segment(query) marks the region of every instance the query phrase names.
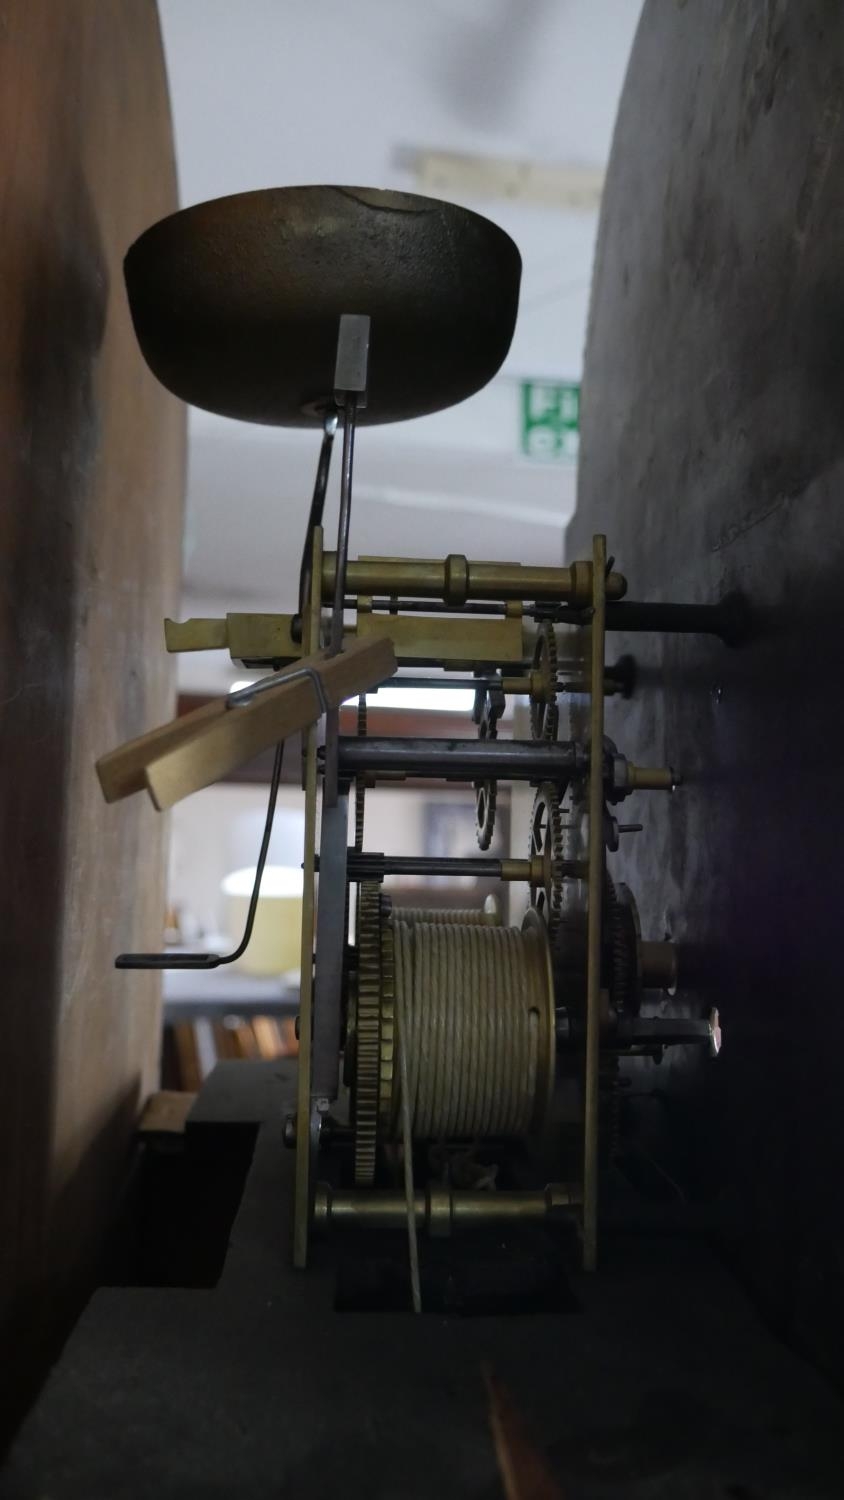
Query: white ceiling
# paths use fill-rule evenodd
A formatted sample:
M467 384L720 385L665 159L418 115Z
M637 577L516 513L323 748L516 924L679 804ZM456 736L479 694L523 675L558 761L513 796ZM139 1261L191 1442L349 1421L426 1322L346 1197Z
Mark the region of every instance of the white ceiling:
M414 190L414 152L460 153L571 169L603 167L641 0L358 0L354 3L273 0L159 0L169 69L182 203L265 186L330 181ZM597 214L538 202L481 199L448 194L496 220L516 239L524 264L520 313L513 345L500 375L483 392L457 408L406 424L361 431L357 451L351 551L432 556L450 551L530 562L561 556L564 527L574 501L574 472L564 464L530 461L518 454L518 381L523 378L579 378ZM293 607L301 541L318 447L317 434L254 427L191 412L184 612Z

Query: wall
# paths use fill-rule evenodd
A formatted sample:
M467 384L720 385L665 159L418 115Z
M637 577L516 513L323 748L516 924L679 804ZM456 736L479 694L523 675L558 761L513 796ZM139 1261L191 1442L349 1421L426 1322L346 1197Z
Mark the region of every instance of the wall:
M573 464L525 458L519 448L520 379L579 379L597 214L595 191L582 199L570 184L588 167L599 191L623 74L641 0L591 0L586 4L562 4L555 0L460 0L460 4L385 5L384 0L360 0L353 12L339 0L298 6L292 28L286 6L267 0L234 7L226 0L161 0L184 202L248 190L320 182L363 183L451 198L499 222L516 241L523 259L522 293L513 346L501 372L483 391L450 411L361 433L357 442L350 554L430 556L456 551L475 558L558 561L575 491ZM193 411L190 420L191 459L185 540L185 612L290 608L318 447L316 433L263 429ZM524 189L481 187L420 173L416 154L434 151L531 164L559 173L559 192L538 201ZM201 690L211 687L196 659L180 681ZM336 530L336 460L327 512L329 536ZM378 328L373 330L372 359L377 362Z
M671 799L650 798L642 809L646 826L618 862L639 894L651 936L670 930L682 942L686 978L675 1004L698 1013L720 1005L725 1045L717 1065L662 1067L651 1080L664 1160L691 1200L709 1206L725 1246L778 1326L844 1379L841 1180L844 1167L840 1073L844 1025L840 955L841 744L844 719L838 680L844 633L840 572L842 549L844 261L844 11L830 0L790 4L671 6L652 0L645 7L622 99L602 209L586 358L579 498L567 550L578 555L593 529L603 529L636 597L713 601L737 587L750 598L755 625L750 643L730 653L712 642L640 636L627 643L641 663L635 702L611 710L609 729L645 765L669 759L682 770L686 786Z
M225 933L226 903L219 884L232 869L254 864L260 844L267 803L267 787L224 784L203 789L174 808L171 817L169 900L188 916L191 925L185 940L193 942L193 923L204 933L222 933L237 941L241 933ZM432 796L423 790L377 788L366 793L366 849L388 854L423 854L425 811L432 801L448 805L460 820L469 847L474 851L474 804L471 789L449 791L440 785ZM295 786L283 786L279 789L275 830L269 852L269 862L301 864L301 831L297 848L295 818L303 816L304 794ZM391 879L387 888L415 883L405 877ZM353 794L350 798L350 846L354 839ZM528 836L520 826L519 855ZM292 834L285 835L285 820L293 821ZM473 890L471 901L479 899Z
M121 257L137 233L177 203L171 126L156 7L150 0L119 8L85 0L9 0L0 27L0 248L0 438L4 483L0 523L0 851L2 1082L0 1089L0 1324L3 1336L2 1422L11 1421L61 1324L65 1297L79 1283L102 1228L138 1107L157 1077L159 1002L155 980L134 982L132 996L111 965L117 947L158 945L163 907L163 823L144 805L105 809L92 768L95 756L171 712L171 673L161 651L160 616L173 608L178 594L185 414L150 377L136 348L122 284Z

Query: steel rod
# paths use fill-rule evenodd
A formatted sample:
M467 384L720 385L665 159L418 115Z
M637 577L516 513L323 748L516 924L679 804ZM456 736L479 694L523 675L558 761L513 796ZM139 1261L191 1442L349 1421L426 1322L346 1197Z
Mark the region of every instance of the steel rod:
M418 691L448 689L468 691L501 689L506 695L529 696L531 689L529 671L526 667L521 673L515 672L501 676L480 675L476 677L446 675L449 669L446 665L438 676L405 674L397 675L387 680L377 688L367 690L366 697L375 697L381 688L403 687ZM617 684L626 692L632 673L630 665L633 659L627 656L605 670L607 682L612 688ZM560 693L571 689L571 680L558 674L557 687Z
M341 736L339 740L339 768L341 776L353 778L362 773L462 780L498 779L567 781L571 776L586 769L587 759L584 747L572 742L543 743L537 741L367 737Z
M345 591L345 585L348 563L348 552L353 475L355 430L357 401L355 395L347 394L344 407L343 443L342 454L340 508L339 512L337 549L334 559L334 581L330 644L330 654L336 654L342 649Z
M350 851L348 857L348 870L350 878L354 880L382 879L393 875L411 875L423 877L449 876L502 879L502 860L494 858L474 857L387 856L377 853Z
M544 858L541 854L526 859L512 858L499 859L481 856L456 857L408 856L387 856L377 851L361 851L353 848L348 851L348 876L353 881L382 880L390 876L409 875L424 877L465 877L494 879L509 883L523 881L537 884L545 878ZM576 861L559 861L557 867L564 874L583 879L587 871L585 863Z
M460 606L457 612L455 606L432 599L385 598L372 599L371 608L373 612L391 614L420 613L434 615L447 614L474 615L497 618L506 615L506 604L493 601L481 602L469 601ZM345 608L352 610L358 608L358 597L349 595L345 601Z
M686 1045L711 1045L713 1034L712 1023L705 1019L660 1017L639 1017L631 1019L629 1043L640 1046L651 1044L661 1046ZM619 1039L623 1045L624 1034ZM612 1046L612 1037L608 1043Z
M336 1099L339 1079L339 1046L343 965L347 941L347 916L343 894L346 889L347 863L348 798L341 794L334 805L322 808L319 862L323 898L318 901L316 925L311 1062L311 1105L318 1108Z
M706 605L608 600L606 607L606 628L611 631L670 633L708 634L720 638L725 645L736 646L747 640L751 626L751 613L747 599L739 591L726 595L718 604Z
M439 690L443 688L467 691L500 687L500 679L488 676L470 677L464 676L448 677L447 668L437 676L409 675L405 674L397 675L380 685L385 688L401 687L417 690ZM375 696L379 689L368 689L366 697ZM529 681L525 678L525 693L529 693Z
M601 1052L628 1054L632 1048L649 1049L672 1046L699 1045L712 1045L713 1031L712 1022L704 1019L678 1018L622 1017L615 1023L605 1027L601 1041ZM561 1049L575 1053L583 1050L586 1038L582 1024L573 1023L565 1011L559 1011L557 1028L558 1045Z
M345 397L340 501L337 548L335 556L335 581L328 654L335 655L342 651L343 637L345 582L348 553L352 491L356 405L356 397L349 393ZM326 805L331 808L336 804L338 792L337 744L339 735L339 710L333 709L326 714L324 775L324 794Z
M312 1125L311 1090L312 1012L314 970L313 955L317 806L317 730L313 724L305 734L305 805L304 872L301 930L300 1022L297 1079L297 1119L293 1240L293 1264L301 1269L307 1264L309 1244L310 1222L318 1136ZM319 644L323 529L318 525L314 532L311 567L312 583L303 622L303 644L306 655L316 650Z
M606 606L606 630L634 633L684 633L713 635L728 645L740 645L748 636L751 624L751 613L748 600L736 591L715 605L698 605L682 603L610 600ZM457 607L432 598L381 598L372 600L372 610L378 613L467 614L496 617L505 615L505 604L491 600L484 602L469 601ZM578 626L589 624L589 609L539 602L526 602L524 612L528 618ZM357 595L349 595L344 602L348 609L358 608Z
M311 574L314 533L322 524L334 439L338 424L338 414L333 405L326 413L323 426L323 434L306 532L306 536L300 568L299 599L300 624L308 606L311 590Z

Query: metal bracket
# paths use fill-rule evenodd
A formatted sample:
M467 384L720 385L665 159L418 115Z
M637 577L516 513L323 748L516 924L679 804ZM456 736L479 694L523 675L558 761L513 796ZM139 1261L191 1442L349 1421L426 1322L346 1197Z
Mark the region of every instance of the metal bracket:
M292 670L272 674L233 692L229 693L226 699L226 708L229 710L248 705L257 697L281 685L299 679L309 679L315 691L321 714L328 714L330 707L325 696L324 687L321 676L317 668L311 664L299 666Z
M355 406L363 410L367 403L368 362L371 321L369 316L358 314L344 314L340 316L334 379L334 398L337 405L344 408L348 397L353 397Z

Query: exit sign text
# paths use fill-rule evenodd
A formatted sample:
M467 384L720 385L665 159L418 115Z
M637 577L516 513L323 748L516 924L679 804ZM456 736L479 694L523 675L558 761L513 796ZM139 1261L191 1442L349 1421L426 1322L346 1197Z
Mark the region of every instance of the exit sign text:
M572 382L556 382L534 381L521 383L521 449L527 456L545 459L577 460L579 444L580 383Z

